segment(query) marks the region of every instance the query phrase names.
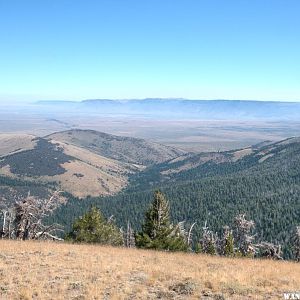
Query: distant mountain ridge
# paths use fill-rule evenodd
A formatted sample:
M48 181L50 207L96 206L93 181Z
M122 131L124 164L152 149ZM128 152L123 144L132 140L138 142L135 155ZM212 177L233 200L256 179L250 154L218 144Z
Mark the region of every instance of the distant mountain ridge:
M174 99L148 98L141 100L137 99L129 100L118 100L104 99L84 100L80 102L69 101L38 101L36 105L52 107L52 109L65 107L72 111L75 111L106 114L115 114L136 115L177 118L209 119L224 120L245 120L260 119L293 120L300 118L300 103L296 102L264 101L238 100L202 100Z
M156 186L177 182L194 181L206 178L231 175L238 176L239 173L248 171L253 175L255 171L259 175L269 172L271 173L277 167L276 171L281 170L283 174L286 168L290 168L290 170L300 163L300 137L292 137L281 141L275 142L267 141L248 147L240 149L222 152L190 153L162 163L151 166L143 171L136 174L133 181L139 185L143 185L146 189L152 186Z
M0 134L0 176L5 177L2 185L0 179L0 194L18 194L19 179L32 185L32 183L38 184L46 190L50 184L78 197L109 195L119 192L127 185L129 176L143 169L148 166L166 161L185 154L186 152L156 143L134 138L117 136L91 130L74 129L56 133L43 137L36 137L32 135L16 134ZM15 179L14 185L5 184L8 178L10 182Z
M74 129L70 130L54 133L45 137L47 139L58 141L77 146L82 147L102 156L127 163L138 164L146 166L163 162L185 154L186 152L175 148L152 142L137 138L130 137L118 136L92 130Z

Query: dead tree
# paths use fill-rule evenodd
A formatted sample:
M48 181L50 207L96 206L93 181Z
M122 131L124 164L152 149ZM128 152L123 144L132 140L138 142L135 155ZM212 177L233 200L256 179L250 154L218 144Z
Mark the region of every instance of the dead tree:
M123 242L125 247L130 248L135 248L135 240L134 231L131 226L130 222L128 221L127 225L127 229L125 233L122 229L121 232L123 236Z
M273 259L282 260L282 252L281 245L276 245L272 243L266 242L262 242L256 245L256 247L260 249L260 253L262 257L267 257L265 258Z
M254 256L257 251L257 247L253 244L255 237L256 236L252 235L251 236L251 231L255 228L255 224L253 220L246 220L245 218L245 214L241 214L237 216L236 216L234 220L234 229L235 227L234 234L235 240L239 250L243 256Z
M207 223L206 220L203 229L203 233L202 238L199 242L201 250L201 252L213 255L217 254L217 248L218 238L217 234L212 232L207 226Z
M294 233L293 238L292 236L292 241L293 253L296 261L300 262L300 226L297 226Z
M2 218L3 218L1 231L0 235L2 239L7 238L9 239L13 237L14 231L14 225L13 227L14 220L15 218L13 209L9 208L5 209L4 209L0 212L2 212Z
M53 224L48 226L43 224L43 219L48 216L56 209L59 204L59 192L55 192L49 199L39 199L35 197L29 195L24 199L20 201L16 201L14 207L14 230L15 238L23 240L34 239L47 239L62 240L54 235L55 232L63 229L57 224Z
M182 222L178 222L178 224L174 227L173 231L173 235L179 234L179 235L183 237L187 245L190 247L192 246L193 230L193 229L196 224L196 222L195 222L190 226L188 230L185 227L185 221L180 221Z
M196 222L195 222L190 226L187 237L187 242L188 246L191 246L192 242L193 235L192 233L193 229L196 224Z
M1 237L3 238L5 237L6 229L6 224L8 211L7 210L3 210L2 213L3 217L3 221L1 233Z

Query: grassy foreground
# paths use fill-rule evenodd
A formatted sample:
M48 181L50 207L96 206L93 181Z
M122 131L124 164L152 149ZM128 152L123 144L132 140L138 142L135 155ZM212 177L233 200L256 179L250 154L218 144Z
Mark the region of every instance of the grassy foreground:
M300 289L300 264L290 262L246 259L233 259L192 254L159 252L107 247L92 245L76 245L47 242L25 242L0 240L0 299L220 299L283 299L283 292L296 291Z

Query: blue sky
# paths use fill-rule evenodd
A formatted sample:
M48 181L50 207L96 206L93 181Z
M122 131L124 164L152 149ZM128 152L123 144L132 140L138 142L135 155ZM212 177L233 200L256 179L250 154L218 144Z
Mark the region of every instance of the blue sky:
M0 100L5 101L48 99L68 99L115 98L178 97L197 99L243 99L300 101L300 0L205 0L150 0L146 1L134 0L0 0Z

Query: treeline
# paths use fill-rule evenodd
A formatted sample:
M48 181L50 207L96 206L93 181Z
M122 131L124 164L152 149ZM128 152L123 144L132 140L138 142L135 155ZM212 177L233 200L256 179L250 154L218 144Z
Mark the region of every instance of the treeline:
M257 240L266 240L283 245L284 258L292 258L290 239L296 226L300 221L300 188L299 175L291 177L276 173L265 176L253 176L245 174L238 176L230 176L219 178L207 178L191 182L173 183L160 188L165 193L171 204L171 217L176 223L184 219L189 226L197 219L194 235L200 238L202 224L209 219L209 225L215 232L221 233L225 225L233 226L234 217L240 213L244 213L255 222L258 234ZM135 230L140 230L144 213L150 203L153 191L149 189L142 192L137 191L129 193L125 191L118 195L111 197L89 198L82 200L71 198L66 205L60 206L49 221L63 224L68 229L76 217L80 216L93 205L99 207L106 216L115 215L118 226L124 226L130 220Z
M265 257L275 259L283 259L281 245L265 241L257 242L254 234L255 224L253 220L247 220L244 214L235 215L233 229L228 226L224 226L222 234L220 236L207 227L207 222L205 222L200 239L193 236L193 232L195 221L191 226L186 227L185 222L172 223L170 217L170 206L164 194L157 190L154 194L152 202L145 214L144 220L140 231L134 232L129 221L125 230L117 228L112 215L107 221L98 209L93 207L81 217L74 222L71 232L67 236L67 240L78 242L107 244L116 246L135 247L150 249L172 251L187 251L199 253L237 257ZM300 227L296 227L291 240L294 257L298 262L300 259Z
M233 227L224 226L221 235L210 229L207 225L211 220L205 221L200 237L194 236L194 229L198 220L188 226L184 221L178 222L171 221L169 201L161 191L155 191L151 204L146 211L140 230L134 230L129 220L125 229L118 227L113 216L106 219L98 208L92 207L80 217L75 220L69 233L64 236L66 240L78 243L95 243L119 246L170 251L186 251L214 255L256 257L266 257L274 259L283 259L281 244L263 241L258 242L254 233L255 227L255 222L246 218L245 214L239 214L234 217ZM16 201L12 207L2 211L2 218L0 234L1 238L25 240L48 239L64 241L55 234L63 229L60 224L52 223L45 224L45 217L50 216L57 208L63 197L60 192L56 192L48 199L42 199L28 195L24 199ZM296 226L290 241L295 260L300 261L300 226Z

